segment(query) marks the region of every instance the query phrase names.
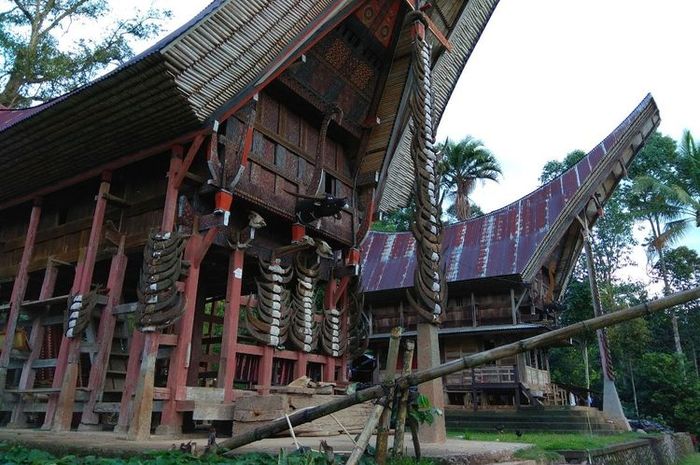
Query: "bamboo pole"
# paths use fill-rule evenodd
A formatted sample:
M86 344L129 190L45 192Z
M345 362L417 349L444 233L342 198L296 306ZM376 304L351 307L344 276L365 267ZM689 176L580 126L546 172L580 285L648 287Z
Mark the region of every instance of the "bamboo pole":
M397 415L395 432L394 437L394 446L393 448L394 456L399 456L403 455L404 448L405 426L408 407L408 403L409 393L408 389L403 389L401 393ZM403 367L402 376L406 376L410 374L413 360L415 343L411 340L406 340L406 345L403 358Z
M390 390L387 396L387 404L382 413L377 430L376 447L376 461L378 465L384 465L386 461L388 446L388 440L390 421L394 395L394 383L400 347L400 339L402 332L402 327L396 327L392 329L383 383Z
M550 345L556 342L570 338L578 334L617 324L656 312L700 298L700 286L651 301L577 323L565 327L476 354L468 355L453 361L397 379L395 387L401 389L466 369L490 363L497 360ZM377 385L312 408L294 413L288 417L293 426L304 424L359 403L382 397L386 391L384 385ZM232 449L242 446L284 431L288 428L286 420L283 418L242 434L233 437L221 443L222 447Z
M376 406L366 425L356 443L345 465L357 465L365 450L370 440L375 428L379 422L382 415L385 410L387 403L391 400L386 397L384 397Z

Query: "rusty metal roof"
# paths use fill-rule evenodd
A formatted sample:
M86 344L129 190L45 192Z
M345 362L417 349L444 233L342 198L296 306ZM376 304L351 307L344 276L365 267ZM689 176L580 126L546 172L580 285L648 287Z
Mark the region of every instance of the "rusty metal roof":
M578 214L585 212L592 195L602 190L601 203L606 202L625 170L614 163L622 162L628 166L645 139L658 124L658 111L651 95L647 95L632 113L609 135L574 166L557 178L509 205L483 216L446 226L444 230L443 247L444 267L448 283L509 275L519 275L530 280L533 271L544 262L544 256L552 251ZM415 267L415 240L410 232L386 233L371 231L362 244L362 286L365 293L412 287ZM568 253L579 253L575 248Z

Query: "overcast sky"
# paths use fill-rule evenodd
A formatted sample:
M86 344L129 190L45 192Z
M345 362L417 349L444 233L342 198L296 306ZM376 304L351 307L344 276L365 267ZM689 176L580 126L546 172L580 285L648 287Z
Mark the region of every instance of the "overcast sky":
M688 0L501 0L462 75L439 128L438 138L459 139L468 134L480 138L502 163L504 177L500 184L490 183L478 189L473 198L486 212L501 207L536 189L542 165L550 159L562 159L570 150L579 149L587 152L598 143L628 115L648 92L652 93L659 107L662 120L660 131L677 140L686 127L700 139L700 96L697 72L697 22L700 17L700 1ZM169 28L178 27L205 6L209 1L195 0L179 2L159 0L154 5L172 8L174 15ZM112 3L126 15L139 2L133 0ZM685 243L700 251L700 233L686 237ZM638 252L639 261L644 262L643 253Z

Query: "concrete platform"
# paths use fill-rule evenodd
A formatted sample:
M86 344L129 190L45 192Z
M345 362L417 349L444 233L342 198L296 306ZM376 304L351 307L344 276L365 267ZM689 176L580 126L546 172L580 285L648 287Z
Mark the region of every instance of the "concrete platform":
M197 448L200 452L206 444L206 437L203 433L176 437L151 436L149 441L128 441L123 437L110 432L76 432L56 433L37 430L0 428L0 441L15 442L30 447L46 450L57 455L72 454L110 456L128 456L144 452L171 449L174 444L179 446L181 442L192 441L197 444ZM516 450L530 447L526 444L495 442L470 441L458 439L447 439L445 444L422 444L423 456L439 458L445 463L471 465L509 461ZM295 446L291 437L266 439L237 449L236 453L261 452L276 454L282 449L293 451ZM299 437L298 440L301 445L318 450L320 440L325 439L337 454L348 453L354 445L348 436L322 437ZM405 443L409 446L408 455L413 455L411 439L408 434Z

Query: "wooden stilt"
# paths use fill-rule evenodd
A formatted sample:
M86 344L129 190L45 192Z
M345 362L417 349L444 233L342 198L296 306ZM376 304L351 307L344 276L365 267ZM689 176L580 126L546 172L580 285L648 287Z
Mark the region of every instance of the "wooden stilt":
M243 249L235 249L230 256L227 283L226 302L222 340L221 355L217 380L217 386L224 389L224 402L228 403L234 400L233 384L235 379L238 326L241 303L241 288L245 253Z
M127 364L127 373L121 400L118 421L114 431L117 433L126 433L128 429L129 421L132 416L132 398L136 389L137 381L139 373L139 368L141 364L141 355L144 349L145 338L145 334L135 329L130 340L129 352L129 356Z
M30 355L24 363L20 377L19 390L31 389L34 385L36 371L32 366L35 360L39 359L44 338L45 330L41 316L37 316L32 323L32 328L29 341L31 349ZM52 296L54 292L58 271L58 269L50 258L45 271L39 298L39 300L45 300ZM26 417L24 413L24 402L20 396L17 401L13 410L9 427L14 428L22 428L26 426Z
M101 314L97 338L98 350L91 368L88 383L89 397L83 409L79 430L93 430L99 428L99 417L94 411L95 406L101 395L103 389L110 356L116 323L116 316L112 314L112 310L121 301L122 288L128 259L124 253L125 242L126 236L122 236L117 254L113 256L110 268L107 285L108 291L108 302Z
M69 340L62 335L61 343L53 376L52 388L57 389L61 388L61 384L63 379L68 357L68 344ZM48 399L46 412L42 429L47 430L52 428L56 410L58 397L57 395L51 394ZM79 256L75 270L73 286L71 290L71 294L77 293L77 287L85 265L85 249L80 249Z
M60 384L61 389L57 401L52 430L58 432L70 430L73 414L79 366L81 337L67 338L64 333L63 340L68 339L66 349L68 355L65 359L65 371ZM80 276L76 276L77 287L73 284L77 294L85 294L90 291L94 269L101 238L103 224L107 206L105 195L109 193L111 178L111 173L103 173L102 180L96 200L96 205L90 235L85 254L84 265Z
M401 393L398 410L396 418L396 423L394 439L394 455L397 456L403 455L404 447L405 426L408 409L408 405L409 393L408 389L403 389ZM415 345L412 340L406 340L405 349L403 356L403 365L402 376L406 376L410 374L412 365Z
M376 449L376 460L379 465L383 465L386 463L388 447L388 439L390 422L394 391L394 380L396 373L396 369L400 347L400 341L402 330L399 326L392 329L387 358L386 370L382 381L384 386L388 389L389 393L386 399L387 401L386 407L381 416L377 430Z
M167 382L169 398L165 400L160 424L156 430L156 434L180 434L182 429L182 412L177 411L177 400L184 400L190 358L194 320L197 304L197 296L201 263L216 234L217 229L210 229L205 235L195 234L189 238L185 249L184 258L190 262L189 274L185 283L185 289L184 296L186 300L184 313L176 325L176 332L178 336L178 343L174 348L170 360Z
M148 438L150 434L153 405L153 399L155 372L155 365L159 344L159 331L145 333L135 330L132 345L127 372L125 393L122 398L118 428L122 431L128 426L128 439L143 440ZM167 175L168 181L161 225L161 231L166 232L174 230L179 188L202 140L193 142L194 150L190 150L187 157L183 160L183 148L178 145L172 147L169 169ZM142 347L140 365L132 364L132 353ZM130 410L130 396L126 394L135 380L135 387L133 403ZM175 395L172 399L173 403L169 412L171 421L176 420L178 415L174 413ZM199 235L195 234L188 242L187 247L191 249L190 242L196 242ZM198 266L191 269L190 274L198 275ZM187 292L184 298L189 298ZM142 339L143 345L139 344Z
M36 239L36 235L41 214L41 203L37 199L32 207L23 250L18 270L13 285L10 301L10 309L5 326L5 336L0 355L0 404L2 401L4 392L6 385L7 375L14 338L21 305L24 299L28 282L28 268L33 252Z
M274 354L274 348L266 345L263 348L262 362L259 366L259 376L258 374L259 385L257 390L259 395L265 395L269 394L272 381L273 360Z

